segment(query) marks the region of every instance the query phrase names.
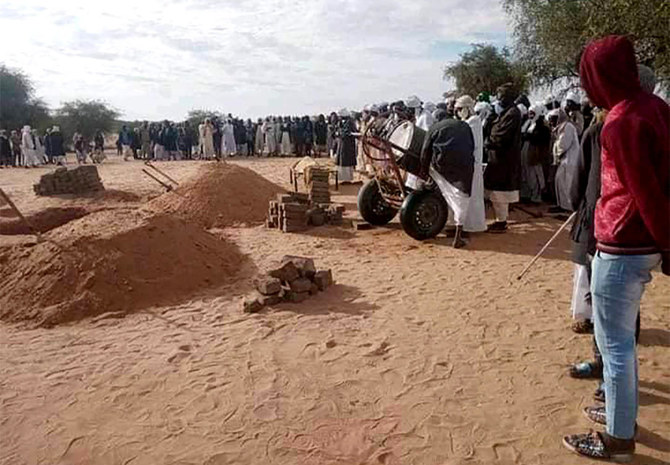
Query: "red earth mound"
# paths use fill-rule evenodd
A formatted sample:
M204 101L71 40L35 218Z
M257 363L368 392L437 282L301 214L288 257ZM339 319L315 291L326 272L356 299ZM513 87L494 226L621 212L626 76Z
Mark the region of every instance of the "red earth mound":
M188 221L192 221L206 228L219 228L231 226L261 224L266 218L269 200L284 190L250 169L227 163L210 163L202 167L198 176L193 180L180 186L174 191L163 195L150 202L148 208L156 212L174 215Z
M12 246L0 250L0 320L12 322L25 322L33 326L50 326L75 321L109 312L131 312L157 305L177 304L195 295L218 287L233 280L245 258L234 244L211 235L198 226L164 215L148 217L137 211L101 211L71 222L46 234L44 241L32 247Z

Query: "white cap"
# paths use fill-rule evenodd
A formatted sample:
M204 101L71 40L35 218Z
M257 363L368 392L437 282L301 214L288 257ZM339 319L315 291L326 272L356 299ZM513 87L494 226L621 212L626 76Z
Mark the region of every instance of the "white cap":
M405 101L405 105L410 108L417 108L421 107L421 100L416 96L409 96Z

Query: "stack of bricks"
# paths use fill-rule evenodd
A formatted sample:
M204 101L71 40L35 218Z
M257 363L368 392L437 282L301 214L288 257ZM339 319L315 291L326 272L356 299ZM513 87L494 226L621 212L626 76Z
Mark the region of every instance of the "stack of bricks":
M309 181L308 184L309 199L314 204L329 204L331 201L329 187L329 171L324 169L312 168L308 176Z
M254 282L255 293L244 299L242 307L245 313L257 313L266 307L276 305L284 302L293 303L300 303L320 292L324 291L333 284L332 270L317 270L313 259L303 257L285 256L276 267L267 273L256 278Z
M303 231L307 229L308 223L307 212L309 208L309 199L307 194L293 193L288 194L277 194L277 201L271 201L269 207L268 219L265 225L269 228L279 229L286 233Z
M64 194L79 194L105 190L98 173L97 167L89 165L70 169L63 167L58 168L52 173L46 174L41 177L39 182L33 186L35 193L39 196L48 196Z

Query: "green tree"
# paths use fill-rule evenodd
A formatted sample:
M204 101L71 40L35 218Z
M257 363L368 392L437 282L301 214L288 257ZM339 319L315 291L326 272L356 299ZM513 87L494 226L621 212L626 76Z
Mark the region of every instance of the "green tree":
M456 83L458 94L467 94L475 98L478 93L486 91L493 93L501 85L509 82L513 83L518 93L526 90L527 84L523 68L511 60L509 51L505 48L499 49L492 45L474 44L471 50L460 55L459 60L446 67L444 71L445 78L453 78Z
M13 70L0 63L0 128L11 129L18 129L27 124L42 130L50 124L51 120L47 106L43 101L35 97L34 86L28 77L21 70Z
M55 121L60 127L62 132L67 139L71 138L75 132L79 132L86 138L92 138L97 131L110 132L115 126L115 121L121 115L118 111L112 108L104 102L95 100L91 101L76 100L75 101L63 103L61 107L55 111Z
M502 0L504 7L513 20L515 40L514 51L516 59L524 63L534 84L547 85L561 79L578 77L578 61L584 46L593 39L612 34L628 35L634 43L639 61L655 70L658 78L668 88L670 76L670 1L661 0Z
M197 128L199 124L203 122L207 118L211 119L216 118L222 119L224 115L219 112L207 110L199 109L194 109L189 112L186 119L189 123L191 127Z

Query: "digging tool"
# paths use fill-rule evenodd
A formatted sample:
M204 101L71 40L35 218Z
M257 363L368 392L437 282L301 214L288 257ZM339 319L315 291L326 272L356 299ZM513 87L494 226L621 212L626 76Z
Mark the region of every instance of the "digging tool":
M7 194L0 187L0 196L10 207L16 214L25 224L31 233L37 237L37 241L40 242L43 240L41 234L33 225L22 213Z
M147 161L146 160L145 165L151 168L157 172L165 178L174 184L178 186L179 182L175 180L163 171L161 170L150 162L151 161Z
M558 230L548 241L537 254L517 277L517 280L521 280L530 269L548 248L553 242L568 225L573 221L577 214L575 211L561 226Z
M142 169L142 172L146 175L165 188L167 192L169 192L173 191L173 186L163 181L145 169Z

